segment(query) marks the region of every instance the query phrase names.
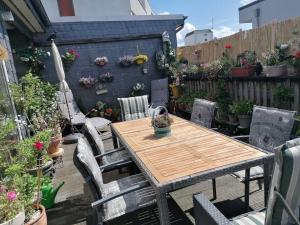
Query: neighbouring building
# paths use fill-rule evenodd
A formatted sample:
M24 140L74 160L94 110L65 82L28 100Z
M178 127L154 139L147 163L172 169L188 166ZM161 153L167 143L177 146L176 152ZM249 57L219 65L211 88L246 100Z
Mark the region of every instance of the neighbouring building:
M119 16L140 15L152 15L153 13L150 5L148 0L42 0L43 5L51 22L60 22L93 21L105 20L105 17Z
M300 0L257 0L239 8L239 23L252 23L252 28L257 28L270 23L275 22L283 21L292 18L300 16Z
M187 46L191 46L207 42L213 40L213 31L209 29L204 29L202 30L196 30L191 32L187 34L186 33L185 40L185 45Z

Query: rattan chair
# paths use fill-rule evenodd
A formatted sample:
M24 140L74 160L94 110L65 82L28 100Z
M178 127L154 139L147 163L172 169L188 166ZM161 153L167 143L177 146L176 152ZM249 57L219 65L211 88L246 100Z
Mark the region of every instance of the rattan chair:
M229 220L201 193L194 196L194 212L196 223L196 225L296 225L294 224L300 225L299 219L300 213L300 138L287 142L283 145L275 149L275 164L273 173L267 208L260 211L255 211Z
M103 183L102 172L107 167L114 167L116 163L99 167L96 160L98 156L94 157L91 147L85 139L80 138L73 157L74 163L87 183L92 194L94 202L90 204L94 208L97 215L98 223L96 224L103 224L128 213L130 213L142 208L150 206L156 203L156 194L142 174L139 174L127 177L108 183Z

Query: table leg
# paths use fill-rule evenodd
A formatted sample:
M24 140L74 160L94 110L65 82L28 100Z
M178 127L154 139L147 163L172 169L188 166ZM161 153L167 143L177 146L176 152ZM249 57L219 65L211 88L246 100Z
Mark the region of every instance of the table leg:
M169 211L167 199L166 193L160 192L158 193L157 194L157 202L159 213L160 221L160 225L170 225Z
M249 210L249 203L250 187L250 168L249 168L245 170L245 209L247 213Z
M268 197L270 185L270 181L271 177L270 178L271 172L271 163L265 163L264 166L264 196L265 206L267 206L268 201Z
M117 137L113 130L111 131L112 135L113 145L114 148L118 148L119 146Z

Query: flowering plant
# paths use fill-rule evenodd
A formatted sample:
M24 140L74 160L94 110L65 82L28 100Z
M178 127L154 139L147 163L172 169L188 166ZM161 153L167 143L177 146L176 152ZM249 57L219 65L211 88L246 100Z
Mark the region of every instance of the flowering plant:
M61 56L64 63L69 63L73 62L78 58L81 56L79 54L76 50L72 49L71 49L67 51L66 50L65 54L64 54Z
M105 66L108 62L108 58L105 56L101 56L103 57L97 57L94 61L96 65L101 67Z
M292 54L290 61L289 61L292 66L294 67L298 74L300 74L300 51L297 51L293 56Z
M129 55L125 55L125 56L119 58L119 64L125 67L131 66L134 62L135 61L133 56Z
M274 48L276 49L269 52L263 53L262 52L262 56L264 60L265 65L270 66L274 66L283 64L288 58L289 46L288 44L280 44L282 45L278 45Z
M90 88L94 86L97 82L97 79L90 76L88 77L81 77L79 80L79 84L85 87L86 88Z
M111 73L107 72L107 73L99 75L99 81L102 83L112 82L113 80L113 75Z
M23 209L23 207L22 202L18 199L18 195L16 191L11 189L8 189L5 185L1 184L0 185L0 222L1 224L10 220L16 217L18 213L20 213Z

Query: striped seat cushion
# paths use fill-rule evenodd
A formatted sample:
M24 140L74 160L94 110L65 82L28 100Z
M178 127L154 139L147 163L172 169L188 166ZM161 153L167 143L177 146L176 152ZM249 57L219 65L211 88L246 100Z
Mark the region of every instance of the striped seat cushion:
M265 223L265 212L263 211L261 212L255 212L243 215L232 219L232 224L235 225L264 225Z
M108 221L121 216L127 213L133 212L143 207L150 206L156 202L155 197L155 193L151 186L144 188L137 191L131 192L108 202L104 204L103 209L103 213L104 221ZM137 174L132 176L126 177L119 180L115 181L105 184L105 189L103 193L104 197L117 193L123 190L133 186L141 182L146 181L145 177L141 174Z
M270 190L270 194L268 204L266 218L266 224L279 225L284 225L295 224L289 216L284 208L282 203L279 198L276 197L274 190L276 190L281 194L292 211L299 220L300 218L300 155L300 138L298 138L287 142L283 145L275 149L275 163L271 186Z
M120 104L122 120L125 121L139 119L144 118L149 116L149 113L148 96L146 95L142 96L141 96L126 98L118 98L119 104Z

